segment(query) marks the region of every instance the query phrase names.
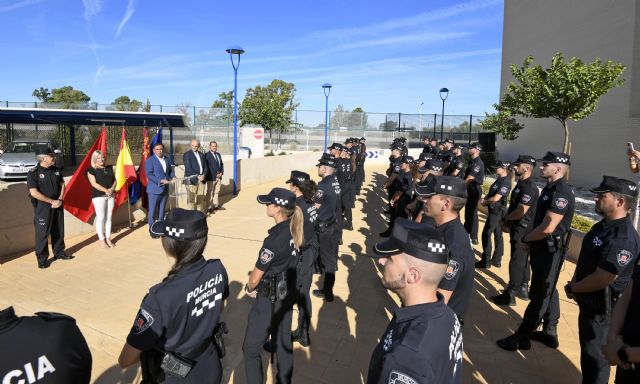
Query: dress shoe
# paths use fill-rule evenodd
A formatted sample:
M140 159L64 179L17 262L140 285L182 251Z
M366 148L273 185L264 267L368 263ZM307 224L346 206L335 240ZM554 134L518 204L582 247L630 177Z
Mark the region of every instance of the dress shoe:
M55 256L56 261L57 260L70 260L74 258L74 256L67 255L65 252L62 252Z
M50 264L48 260L43 260L45 261L38 261L38 268L43 269L49 268Z
M351 222L347 222L349 223L345 224L344 229L349 230L353 230L353 226Z
M545 345L550 348L557 349L559 345L559 342L557 336L557 332L554 330L552 331L548 330L543 331L534 331L531 337L531 340L537 341Z
M474 245L478 245L479 243L480 242L476 239L471 239L471 243Z
M292 332L292 342L297 342L301 345L307 348L310 344L310 340L308 332L308 330L304 329L300 330L300 328L299 328Z
M501 267L501 263L497 262L492 262L491 265L497 268L500 268Z
M510 351L523 350L527 350L531 349L531 344L529 338L519 335L517 332L512 335L503 339L497 340L496 343L499 347L505 350Z
M150 237L154 239L160 238L161 236L159 235L155 235L157 234L150 233Z
M385 214L391 214L393 210L390 208L384 211L382 212Z
M269 339L267 339L263 345L263 348L265 351L270 353L271 351L272 345L270 337Z
M327 302L331 302L334 300L334 296L332 292L325 292L324 290L316 289L312 291L312 294L316 297L322 298Z
M523 285L515 289L515 295L519 298L523 300L529 300L528 285L526 284Z
M515 295L513 294L507 289L505 292L499 295L493 296L491 298L493 302L497 305L502 306L515 306L516 304Z
M386 231L379 233L379 236L382 237L389 237L391 233L391 231L392 230L388 229Z
M475 263L475 268L478 269L489 269L491 268L491 264L487 263L484 261L480 260Z
M225 210L227 209L221 206L218 206L213 209L218 210Z

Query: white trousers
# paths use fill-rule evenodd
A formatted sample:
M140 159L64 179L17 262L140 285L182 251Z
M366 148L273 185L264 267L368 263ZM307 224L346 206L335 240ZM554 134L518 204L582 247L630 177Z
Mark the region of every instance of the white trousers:
M96 214L95 223L96 231L100 240L104 240L105 238L109 239L111 234L112 220L112 214L114 207L114 197L101 196L92 199Z

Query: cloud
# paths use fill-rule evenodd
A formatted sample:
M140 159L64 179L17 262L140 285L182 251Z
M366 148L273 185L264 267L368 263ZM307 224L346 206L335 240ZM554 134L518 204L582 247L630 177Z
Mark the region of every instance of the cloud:
M102 9L102 0L81 0L83 1L84 9L84 19L88 22L90 22L91 18L96 15L100 13Z
M0 6L0 13L10 11L28 6L39 3L43 2L45 0L23 0L10 5Z
M122 20L121 21L118 26L115 37L117 39L121 33L121 32L125 25L129 20L132 16L135 11L136 7L136 0L129 0L127 6L125 13Z

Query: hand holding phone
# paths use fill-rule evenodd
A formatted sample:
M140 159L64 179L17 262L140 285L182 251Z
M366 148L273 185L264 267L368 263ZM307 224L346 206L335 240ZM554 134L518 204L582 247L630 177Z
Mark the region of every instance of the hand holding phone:
M632 142L627 142L627 152L631 154L631 153L635 152L635 150Z

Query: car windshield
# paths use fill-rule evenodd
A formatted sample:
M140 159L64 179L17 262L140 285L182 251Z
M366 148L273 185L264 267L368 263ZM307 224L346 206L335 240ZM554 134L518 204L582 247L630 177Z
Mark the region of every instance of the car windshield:
M45 142L33 142L35 143L27 142L12 142L7 148L5 152L8 153L35 153L37 149L42 149L49 150L49 144Z

